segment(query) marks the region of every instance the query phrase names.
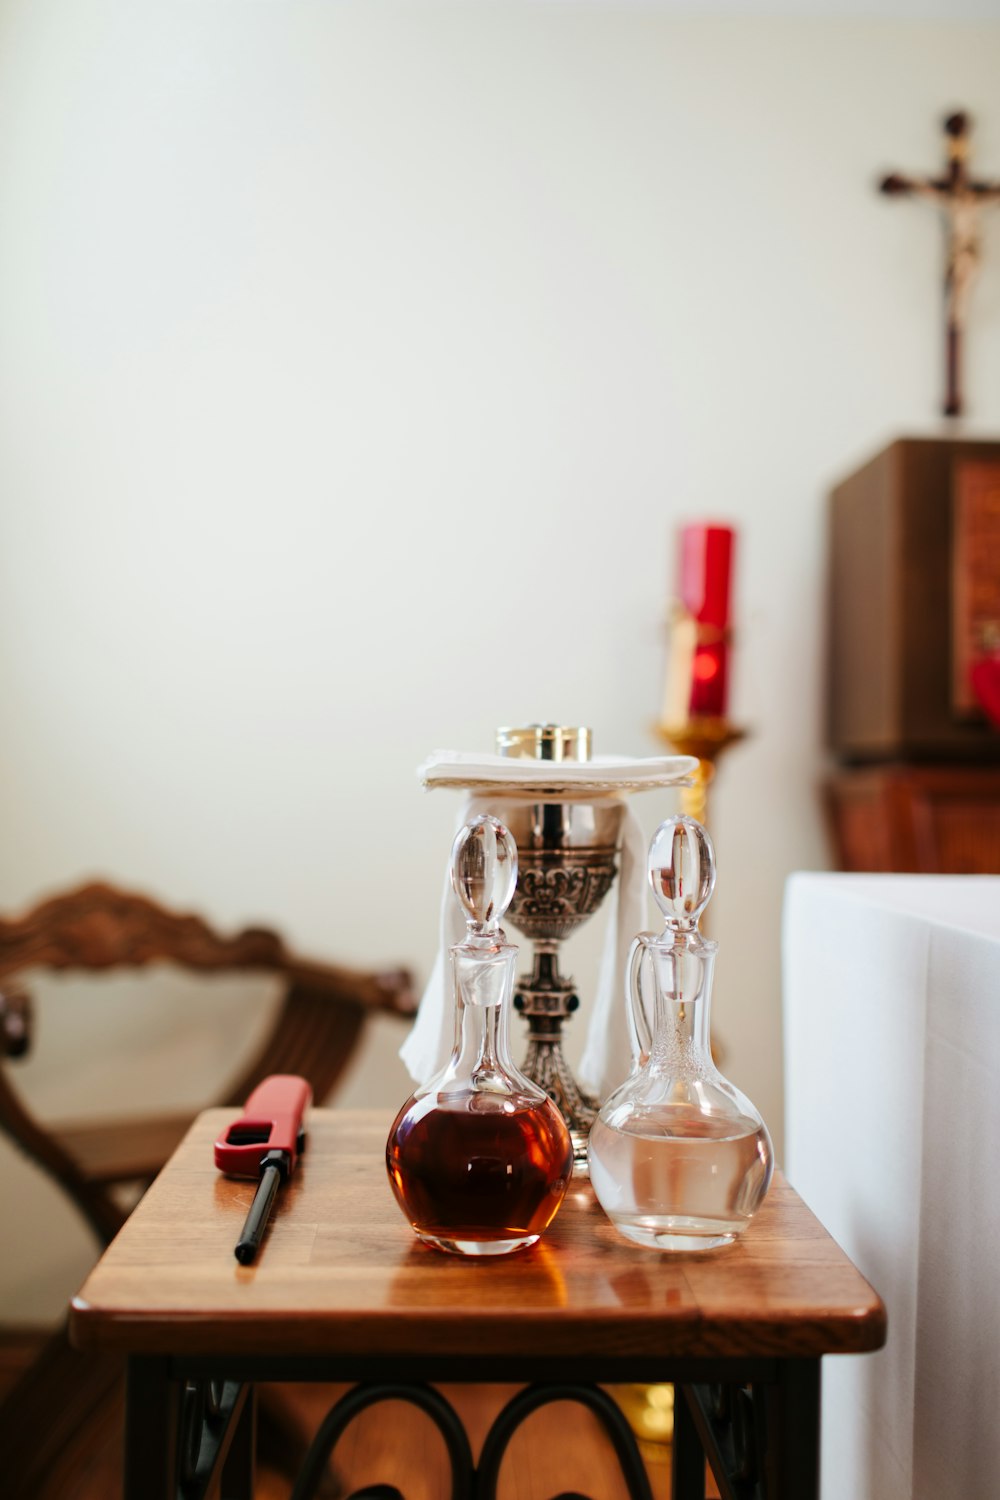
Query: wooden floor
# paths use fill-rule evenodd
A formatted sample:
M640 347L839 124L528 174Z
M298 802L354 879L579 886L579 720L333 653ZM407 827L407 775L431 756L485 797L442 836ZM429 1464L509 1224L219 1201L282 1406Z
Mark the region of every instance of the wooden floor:
M513 1439L501 1475L500 1500L544 1500L563 1491L577 1491L600 1500L628 1500L611 1446L591 1413L570 1404L554 1404L530 1417ZM388 1403L358 1416L337 1447L334 1470L324 1500L376 1482L396 1485L409 1500L440 1500L447 1492L444 1442L428 1419L404 1404ZM73 1456L72 1473L61 1472L52 1491L36 1500L120 1500L123 1401L112 1403L84 1451ZM266 1388L268 1402L305 1443L344 1387L302 1385ZM440 1387L462 1418L476 1453L491 1423L516 1386ZM33 1354L36 1344L30 1333L0 1335L0 1400ZM648 1471L656 1500L669 1500L669 1449L658 1445L642 1445ZM255 1500L289 1500L291 1485L274 1467L261 1463ZM718 1495L711 1483L707 1494Z

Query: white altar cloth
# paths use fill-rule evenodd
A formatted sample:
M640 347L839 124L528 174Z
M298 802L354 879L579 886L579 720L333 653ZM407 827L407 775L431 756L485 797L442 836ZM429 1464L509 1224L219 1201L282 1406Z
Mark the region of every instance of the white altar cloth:
M786 888L783 938L787 1172L791 1182L881 1295L888 1308L888 1345L876 1354L823 1361L822 1500L993 1500L1000 1487L1000 877L795 874Z

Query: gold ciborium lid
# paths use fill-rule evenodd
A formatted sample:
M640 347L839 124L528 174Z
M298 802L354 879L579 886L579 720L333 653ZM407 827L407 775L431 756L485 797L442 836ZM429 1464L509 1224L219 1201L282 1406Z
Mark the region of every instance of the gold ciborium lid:
M499 728L496 733L496 745L498 754L514 758L529 758L559 762L567 759L586 761L590 760L592 736L590 728L580 726L570 727L547 723L535 723L527 726Z

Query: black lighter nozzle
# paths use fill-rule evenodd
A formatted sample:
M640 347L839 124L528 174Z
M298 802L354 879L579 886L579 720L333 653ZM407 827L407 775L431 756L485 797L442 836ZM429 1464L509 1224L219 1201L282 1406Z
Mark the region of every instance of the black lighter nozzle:
M280 1161L266 1160L262 1170L259 1185L234 1252L236 1258L241 1265L247 1265L254 1259L262 1238L278 1188L284 1175ZM275 1151L274 1156L280 1155Z

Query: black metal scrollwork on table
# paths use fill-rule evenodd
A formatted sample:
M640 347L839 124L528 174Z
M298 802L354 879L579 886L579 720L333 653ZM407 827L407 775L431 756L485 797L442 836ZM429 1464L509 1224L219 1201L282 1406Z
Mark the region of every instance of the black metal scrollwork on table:
M451 1500L495 1500L502 1462L514 1433L533 1412L553 1402L570 1401L589 1408L600 1420L615 1450L631 1500L653 1500L647 1474L633 1434L617 1403L599 1387L573 1384L528 1387L516 1394L497 1416L484 1441L477 1467L461 1420L447 1399L430 1386L380 1383L357 1386L340 1399L320 1425L294 1487L291 1500L312 1500L337 1442L351 1421L363 1410L387 1400L404 1400L426 1413L439 1429L447 1447L451 1470ZM404 1500L393 1486L373 1485L354 1493L350 1500ZM555 1500L587 1500L573 1491L560 1494Z
M354 1386L328 1412L315 1434L292 1490L291 1500L315 1500L339 1440L353 1420L365 1410L388 1401L403 1401L425 1413L442 1435L449 1459L451 1500L496 1500L503 1462L514 1434L534 1412L554 1402L570 1402L589 1409L598 1419L612 1445L630 1500L653 1500L647 1473L633 1432L615 1400L600 1386L574 1383L527 1386L516 1393L501 1410L488 1431L476 1464L462 1420L447 1398L429 1384L372 1382ZM676 1385L673 1467L674 1500L704 1500L706 1455L725 1500L760 1500L771 1491L765 1473L768 1463L768 1389L748 1383ZM225 1454L250 1388L230 1381L188 1380L181 1393L178 1450L179 1495L186 1497L204 1496ZM396 1486L375 1482L355 1491L348 1500L406 1500ZM585 1496L566 1490L552 1500L588 1500Z
M243 1403L249 1392L240 1383L210 1379L187 1380L183 1385L180 1402L178 1446L178 1470L179 1492L183 1497L203 1495L223 1456Z

